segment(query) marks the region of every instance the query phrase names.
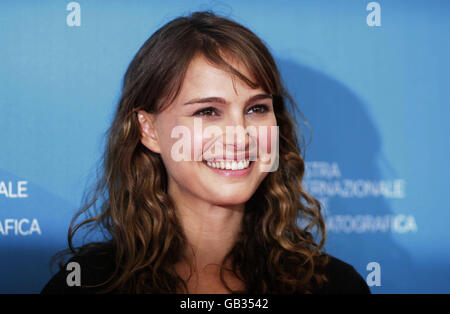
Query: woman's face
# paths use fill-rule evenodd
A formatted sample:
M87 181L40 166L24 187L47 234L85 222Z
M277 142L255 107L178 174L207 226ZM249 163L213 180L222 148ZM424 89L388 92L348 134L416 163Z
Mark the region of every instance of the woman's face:
M245 203L254 193L268 172L267 164L260 157L260 152L274 153L274 128L277 124L273 108L272 98L261 88L253 89L237 78L232 78L231 74L208 62L204 57L199 55L192 60L186 73L179 96L166 109L156 115L152 124L150 115L140 110L139 115L142 128L148 127L147 132L142 132L142 143L155 152L160 153L169 177L169 192L174 191L178 194L184 194L217 205L236 205ZM253 79L243 66L230 60L225 60L231 65L248 78ZM243 130L252 128L258 132L238 132ZM214 164L208 164L207 160L215 160ZM266 128L267 136L260 132ZM237 161L234 166L231 160ZM238 131L234 135L231 130ZM247 166L248 160L252 160Z

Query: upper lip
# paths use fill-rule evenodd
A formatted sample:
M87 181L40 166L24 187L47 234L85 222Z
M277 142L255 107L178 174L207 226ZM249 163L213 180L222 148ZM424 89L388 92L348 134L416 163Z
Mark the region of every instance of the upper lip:
M244 161L249 159L248 154L243 153L241 154L236 155L232 158L227 158L226 153L225 156L216 156L203 160L210 161Z

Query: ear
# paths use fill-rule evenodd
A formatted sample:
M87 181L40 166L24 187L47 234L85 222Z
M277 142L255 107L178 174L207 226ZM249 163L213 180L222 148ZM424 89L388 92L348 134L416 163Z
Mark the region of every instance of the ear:
M143 110L139 110L137 113L137 117L139 122L141 135L141 143L149 149L156 153L160 153L161 151L156 130L154 126L155 116L146 112Z

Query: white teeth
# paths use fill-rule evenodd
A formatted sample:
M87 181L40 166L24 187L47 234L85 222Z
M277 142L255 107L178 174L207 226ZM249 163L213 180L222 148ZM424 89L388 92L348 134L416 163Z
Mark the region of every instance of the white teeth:
M223 161L218 161L214 162L208 161L206 162L208 166L215 168L222 169L237 170L244 169L248 167L250 163L248 160L242 161L236 162L238 161L225 161L221 160Z

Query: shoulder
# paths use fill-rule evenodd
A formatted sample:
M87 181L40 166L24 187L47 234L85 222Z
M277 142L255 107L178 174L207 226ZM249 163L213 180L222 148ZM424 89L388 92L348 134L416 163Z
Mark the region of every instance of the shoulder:
M81 255L74 256L64 265L63 269L59 270L47 283L40 293L42 294L92 294L97 293L103 288L105 288L104 283L114 271L114 257L112 249L103 249L99 250L91 250ZM97 285L99 287L90 287Z
M370 294L371 292L367 284L361 275L357 272L353 266L341 260L330 255L328 255L328 262L326 270L326 274L328 281L322 288L318 293L325 294Z

